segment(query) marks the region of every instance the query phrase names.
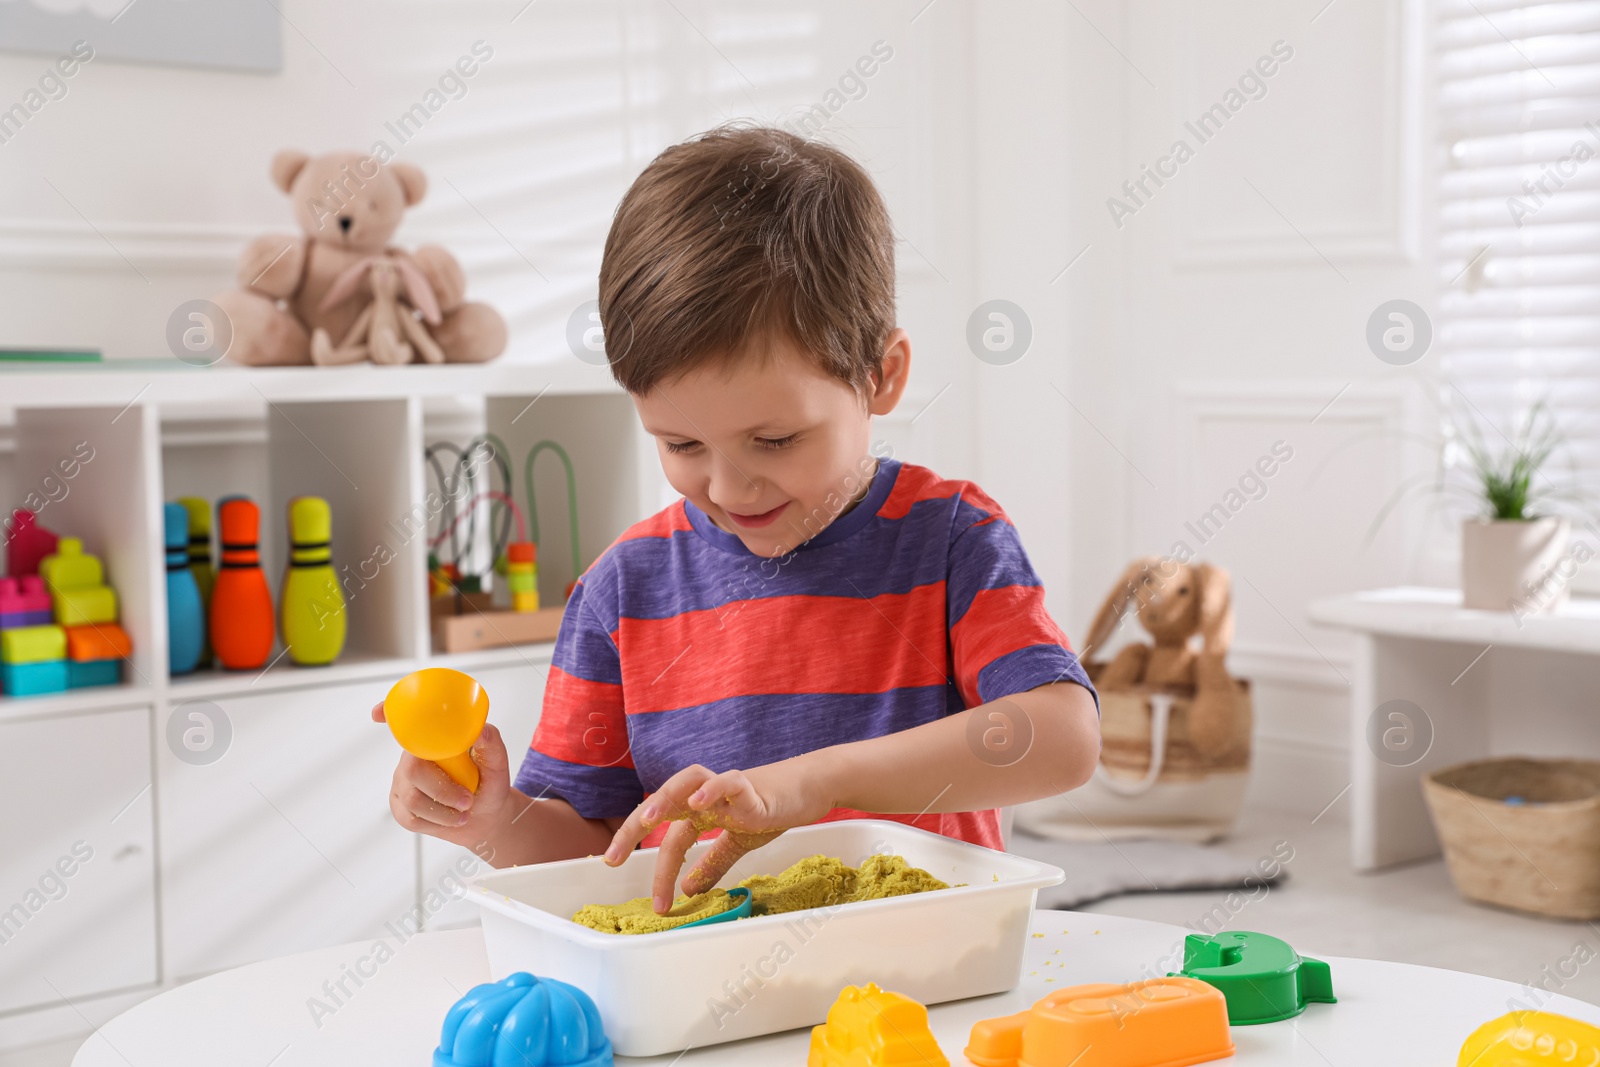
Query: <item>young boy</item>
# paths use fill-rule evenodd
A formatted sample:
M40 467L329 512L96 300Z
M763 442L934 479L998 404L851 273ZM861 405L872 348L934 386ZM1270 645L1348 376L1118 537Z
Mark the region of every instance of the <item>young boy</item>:
M604 249L599 300L612 374L628 390L680 501L629 529L584 573L565 609L538 727L512 787L505 744L491 725L473 750L483 781L473 796L430 763L403 755L392 782L391 809L401 826L473 848L499 867L602 853L615 866L635 847L660 845L652 894L658 912L668 910L685 852L702 832L721 831L716 844L681 884L688 895L709 889L742 855L797 825L873 814L1000 849L999 807L1064 792L1085 783L1099 756L1098 708L1088 678L1044 608L1041 584L1004 512L978 488L871 452L870 417L892 412L905 390L912 351L895 319L893 234L885 207L865 171L838 150L771 128L723 127L662 152L639 176L619 206Z

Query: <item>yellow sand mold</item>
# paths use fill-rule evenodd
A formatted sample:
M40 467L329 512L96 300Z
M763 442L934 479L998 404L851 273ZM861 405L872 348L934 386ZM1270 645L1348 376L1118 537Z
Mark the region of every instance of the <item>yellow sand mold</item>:
M900 856L872 855L856 869L835 858L817 855L801 860L778 875L757 875L739 884L751 891L752 915L780 914L815 908L949 888L948 884L919 868L912 867ZM649 898L638 898L619 905L586 905L573 916L573 921L605 933L636 934L666 931L728 910L737 903L722 890L712 890L690 898L679 897L666 915L656 915Z

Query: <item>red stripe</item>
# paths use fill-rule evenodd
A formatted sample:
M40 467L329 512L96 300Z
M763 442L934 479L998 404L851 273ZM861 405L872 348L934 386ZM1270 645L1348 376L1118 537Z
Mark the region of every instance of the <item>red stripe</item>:
M624 713L622 687L614 684L589 681L569 674L553 665L549 671L542 713L530 746L545 755L565 762L596 767L633 767Z
M968 482L959 483L963 501L972 506L987 513L988 517L973 525L981 525L998 520L1009 524L1010 520L996 501L975 484Z
M630 714L683 708L734 697L769 694L878 693L901 687L945 684L948 670L944 582L922 585L905 594L883 594L873 598L792 596L735 601L715 609L689 612L661 620L621 619L617 635Z
M927 468L911 465L902 465L894 486L878 512L879 518L896 519L906 517L915 503L932 499L947 499L959 496L964 502L987 513L987 517L973 525L981 525L994 521L1010 521L998 504L975 484L966 481L942 479Z
M897 473L896 482L878 512L878 516L889 519L905 518L914 503L925 499L954 496L959 490L959 483L947 482L939 478L926 468L912 465L902 465Z
M675 533L693 529L681 499L675 504L633 525L621 534L616 543L620 543L641 538L669 538Z
M1019 649L1041 644L1056 643L1068 648L1066 637L1046 611L1042 587L1014 585L1000 588L980 590L963 616L950 630L951 643L955 651L956 680L965 703L970 707L981 703L977 688L978 672L997 659Z
M998 851L1003 851L1000 829L1000 811L995 809L972 812L914 815L902 814L878 814L840 808L833 810L817 822L822 823L852 819L870 819L891 821L913 826ZM657 847L672 824L668 823L659 826L644 838L639 847L644 848ZM720 835L721 830L712 830L700 835L701 841Z

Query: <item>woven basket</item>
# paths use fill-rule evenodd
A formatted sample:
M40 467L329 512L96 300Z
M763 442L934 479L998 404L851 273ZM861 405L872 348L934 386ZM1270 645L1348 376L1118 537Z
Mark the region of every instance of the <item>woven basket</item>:
M1469 899L1530 913L1567 919L1588 920L1600 919L1600 762L1503 758L1462 764L1433 773L1424 779L1424 793L1457 890ZM1522 797L1523 803L1505 803L1508 797Z

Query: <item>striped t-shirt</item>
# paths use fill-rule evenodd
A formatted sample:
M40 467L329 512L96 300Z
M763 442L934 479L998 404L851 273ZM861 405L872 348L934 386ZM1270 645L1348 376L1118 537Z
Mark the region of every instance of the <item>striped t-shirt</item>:
M996 503L970 482L942 479L925 468L882 458L864 499L790 554L775 558L758 557L690 502L682 500L627 530L583 575L567 604L553 654L541 718L514 785L529 796L562 797L586 818L624 817L673 774L696 762L714 771L749 769L821 748L905 730L977 705L1062 680L1091 685L1043 603L1043 589L1014 528ZM874 815L999 849L999 810L923 815ZM866 815L837 808L822 821ZM643 841L658 844L665 825Z

